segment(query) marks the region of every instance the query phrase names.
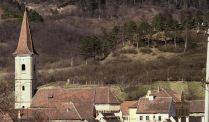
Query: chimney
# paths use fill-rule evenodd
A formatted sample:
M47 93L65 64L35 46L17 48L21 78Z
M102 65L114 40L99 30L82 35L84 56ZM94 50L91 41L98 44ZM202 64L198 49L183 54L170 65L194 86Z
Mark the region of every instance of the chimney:
M154 95L152 94L149 95L149 100L152 101L154 100Z
M164 90L163 86L161 86L161 90Z
M204 116L201 117L201 122L204 122Z
M186 122L189 122L189 116L186 116Z
M178 117L178 122L181 122L181 117Z
M160 87L158 85L158 93L160 91Z
M21 117L21 113L19 109L18 111L18 119L22 118Z

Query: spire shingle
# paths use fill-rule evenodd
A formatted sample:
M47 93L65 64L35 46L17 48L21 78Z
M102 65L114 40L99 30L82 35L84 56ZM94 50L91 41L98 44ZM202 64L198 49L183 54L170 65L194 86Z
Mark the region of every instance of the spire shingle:
M24 15L22 25L20 34L18 46L16 50L13 54L15 55L22 54L29 54L34 55L32 54L38 55L38 54L35 50L33 46L33 43L31 38L29 25L28 20L27 13L25 10Z

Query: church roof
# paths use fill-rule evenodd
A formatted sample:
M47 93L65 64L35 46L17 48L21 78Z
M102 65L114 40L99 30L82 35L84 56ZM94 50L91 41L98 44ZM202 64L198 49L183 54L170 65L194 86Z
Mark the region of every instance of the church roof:
M26 118L26 117L30 116L30 112L31 112L31 116L32 116L34 112L41 111L40 108L47 112L43 112L45 113L51 113L49 112L52 108L56 110L56 115L58 115L51 119L53 119L57 120L63 118L70 120L68 119L74 119L78 120L89 119L93 118L94 109L94 105L96 102L101 102L105 104L114 103L116 103L121 104L108 87L99 87L99 88L73 89L42 89L38 90L36 94L34 96L30 108L31 111L29 112L28 111L23 114L22 119ZM68 117L67 108L69 108L72 113L73 113L71 117L72 118L66 118ZM66 113L66 117L64 116ZM104 98L106 97L108 97L109 98Z
M35 51L31 37L29 25L28 20L27 13L25 10L24 15L22 25L19 39L18 46L16 50L13 54L15 55L22 54L29 54L33 55L33 54L37 55L39 54Z

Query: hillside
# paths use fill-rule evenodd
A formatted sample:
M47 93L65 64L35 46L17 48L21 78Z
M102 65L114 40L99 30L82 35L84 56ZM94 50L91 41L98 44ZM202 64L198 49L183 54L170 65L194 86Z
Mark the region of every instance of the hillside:
M102 80L106 83L117 83L117 77L126 76L129 81L135 83L139 81L145 82L156 81L174 80L199 81L204 78L202 74L204 74L203 68L205 68L205 49L204 38L197 35L194 24L189 32L188 41L188 48L186 53L184 47L185 39L186 35L185 28L181 26L175 25L178 29L177 31L170 27L167 32L164 25L158 28L158 24L162 24L162 20L167 21L165 17L160 20L155 20L155 18L160 18L160 11L164 15L171 16L172 21L179 20L179 12L184 10L171 8L168 12L162 10L166 7L155 5L151 5L143 3L138 3L134 6L130 6L123 4L117 4L117 9L114 14L119 16L113 16L107 13L105 14L92 13L86 10L82 9L81 10L77 4L66 4L62 6L57 5L63 3L46 1L46 2L35 1L27 3L28 14L32 16L34 14L39 18L38 12L43 18L44 22L35 21L29 16L31 32L35 47L40 56L38 58L38 69L40 70L60 68L75 66L79 66L76 70L82 74L75 74L85 76L72 78L70 79L83 80L91 80L93 79ZM0 68L1 72L10 72L14 71L14 62L12 54L16 50L20 29L20 24L5 20L5 22L1 24L0 29L2 33L0 40L1 50L0 55L5 58L0 58ZM86 36L95 37L100 41L102 48L95 55L88 58L89 66L84 65L85 61L77 47L80 47ZM21 12L24 11L24 5L19 1L21 3L14 3L2 2L3 14L8 17L21 16ZM141 28L151 28L156 25L155 30L151 34L145 33ZM80 72L80 66L81 67L92 73L95 71L98 76L93 76L85 72ZM178 47L174 48L174 35L176 35L177 42L176 43ZM139 42L139 49L136 48L136 42ZM107 71L110 70L116 73L113 75ZM126 46L122 46L122 40L125 42ZM190 11L194 12L194 8L190 7ZM147 21L147 27L142 24ZM103 7L101 11L108 11ZM54 81L54 78L53 78L46 82ZM97 71L102 68L104 72ZM95 67L94 71L89 67ZM126 74L130 69L131 73ZM134 28L139 28L137 32ZM136 75L140 73L140 78ZM152 21L156 21L153 25ZM146 48L149 44L150 48ZM195 20L196 15L195 13L194 20ZM35 11L29 10L34 9Z

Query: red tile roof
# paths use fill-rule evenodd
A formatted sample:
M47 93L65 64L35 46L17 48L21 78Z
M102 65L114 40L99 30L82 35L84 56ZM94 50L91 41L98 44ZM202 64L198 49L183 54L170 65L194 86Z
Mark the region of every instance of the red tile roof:
M148 99L150 98L141 98L140 100L139 98L137 112L135 113L139 114L143 114L158 113L169 113L170 106L172 101L172 98L155 98L155 99L151 101L151 100Z
M137 101L123 101L123 103L121 103L121 110L123 115L129 115L129 111L128 106L129 106Z
M16 50L13 54L15 55L20 54L34 54L38 55L33 46L33 43L31 38L29 25L28 22L27 12L25 10L24 15L21 29L21 33L20 34L18 46Z
M138 101L136 101L136 102L132 104L129 106L127 107L130 108L137 108L138 106Z
M95 98L95 102L96 104L111 103L120 104L121 103L112 92L109 87L105 87L101 88L97 87L99 88L96 88Z
M114 95L109 88L103 87L105 88L87 89L42 89L38 90L34 97L30 107L29 113L27 112L24 113L23 118L31 115L32 116L34 112L39 112L52 113L49 111L55 111L55 112L57 116L53 116L55 117L51 119L55 119L57 120L62 118L67 119L77 119L75 120L82 119L89 119L93 118L94 110L94 103L98 102L107 103L114 103L121 104L118 100ZM67 114L71 111L71 117ZM66 113L67 109L70 109L68 113ZM46 115L42 114L45 116L49 116L50 115ZM105 98L107 99L102 99Z
M172 97L174 102L181 102L181 94L178 94L170 89L164 89L160 91L155 93L155 96L158 97ZM184 99L185 102L189 102L189 101Z
M205 100L192 100L190 104L190 113L204 113L205 105Z

